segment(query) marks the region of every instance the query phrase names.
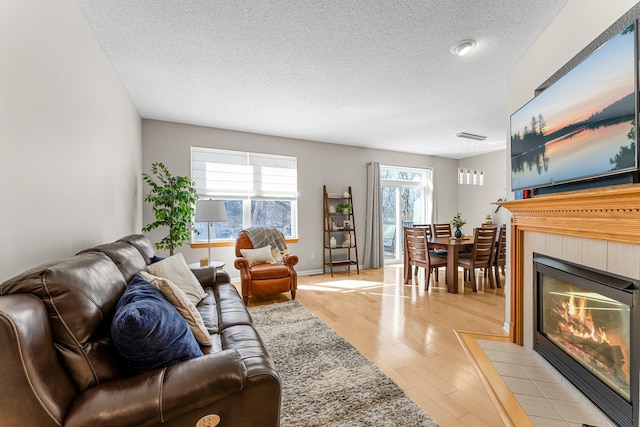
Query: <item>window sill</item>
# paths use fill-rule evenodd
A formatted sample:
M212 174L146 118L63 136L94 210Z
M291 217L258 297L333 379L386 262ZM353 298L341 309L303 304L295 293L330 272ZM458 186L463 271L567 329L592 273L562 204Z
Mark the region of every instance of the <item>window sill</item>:
M226 241L215 241L211 242L211 248L218 247L231 247L235 246L236 240L230 240ZM191 243L191 248L207 248L208 244L203 242L196 243ZM298 243L299 238L285 238L287 244Z

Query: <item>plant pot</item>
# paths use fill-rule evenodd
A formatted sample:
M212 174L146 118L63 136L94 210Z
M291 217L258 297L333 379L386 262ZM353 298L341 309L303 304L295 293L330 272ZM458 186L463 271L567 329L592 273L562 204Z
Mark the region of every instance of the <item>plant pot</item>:
M457 238L461 238L462 237L462 233L460 229L456 227L454 232L454 236Z

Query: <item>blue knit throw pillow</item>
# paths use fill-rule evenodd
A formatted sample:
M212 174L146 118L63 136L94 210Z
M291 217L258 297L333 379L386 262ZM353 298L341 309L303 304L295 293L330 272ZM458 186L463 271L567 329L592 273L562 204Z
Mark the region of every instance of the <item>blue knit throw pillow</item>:
M144 372L194 358L203 354L186 321L172 304L155 287L137 274L132 280L117 304L116 311L111 327L112 342L117 352L124 360L128 368L135 373Z

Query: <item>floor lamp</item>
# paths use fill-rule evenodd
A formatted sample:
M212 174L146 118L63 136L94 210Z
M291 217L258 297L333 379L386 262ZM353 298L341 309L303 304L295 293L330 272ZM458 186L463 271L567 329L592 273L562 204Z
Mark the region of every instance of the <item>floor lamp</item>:
M225 206L225 202L221 200L198 200L196 204L195 222L207 222L208 252L207 266L211 263L211 258L210 253L211 249L210 232L211 224L214 222L223 222L227 221L227 218Z

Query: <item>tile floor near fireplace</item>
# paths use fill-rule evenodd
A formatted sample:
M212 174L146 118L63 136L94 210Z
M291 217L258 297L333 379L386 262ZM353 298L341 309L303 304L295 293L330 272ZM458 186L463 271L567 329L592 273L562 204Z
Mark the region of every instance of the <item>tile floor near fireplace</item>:
M585 425L604 427L616 427L603 415L542 357L536 353L516 344L480 339L478 343L500 376L507 385L535 426L544 427L581 427Z

